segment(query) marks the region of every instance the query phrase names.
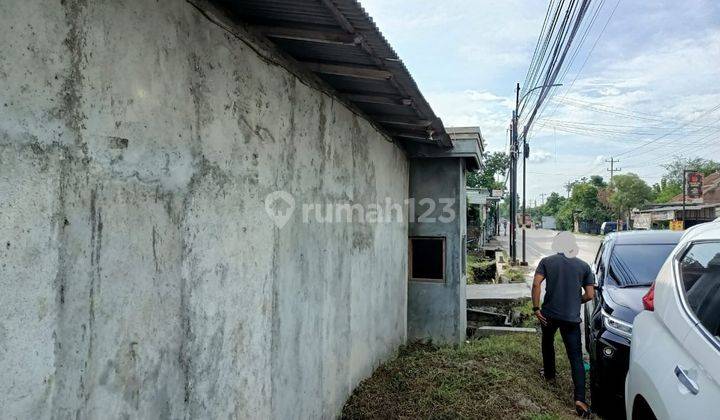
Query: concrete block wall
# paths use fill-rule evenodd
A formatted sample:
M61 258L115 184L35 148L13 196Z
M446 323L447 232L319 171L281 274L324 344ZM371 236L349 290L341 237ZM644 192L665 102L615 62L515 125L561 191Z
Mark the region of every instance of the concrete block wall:
M166 0L79 1L12 0L0 2L0 377L2 418L298 418L335 416L353 387L406 340L407 268L407 224L303 223L297 209L287 225L279 230L264 213L264 198L270 191L286 190L300 203L381 203L388 197L400 204L408 195L408 162L400 149L341 103L257 54L247 43L213 24L187 2Z

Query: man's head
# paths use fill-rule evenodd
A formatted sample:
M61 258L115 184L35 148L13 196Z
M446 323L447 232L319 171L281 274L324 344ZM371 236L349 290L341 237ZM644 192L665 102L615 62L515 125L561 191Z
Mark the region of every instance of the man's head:
M569 232L562 231L558 233L554 238L552 244L552 250L558 253L562 253L568 258L575 258L578 254L578 245L574 235Z

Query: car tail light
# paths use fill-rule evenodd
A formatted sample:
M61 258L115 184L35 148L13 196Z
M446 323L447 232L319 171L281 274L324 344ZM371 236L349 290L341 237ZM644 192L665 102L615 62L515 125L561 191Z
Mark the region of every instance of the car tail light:
M654 282L648 292L644 295L642 299L643 305L645 310L652 311L654 311L654 300L655 284Z

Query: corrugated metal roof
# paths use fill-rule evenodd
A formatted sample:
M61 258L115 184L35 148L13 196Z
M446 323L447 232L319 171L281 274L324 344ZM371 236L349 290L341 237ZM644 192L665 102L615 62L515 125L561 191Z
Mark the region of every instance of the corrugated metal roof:
M226 5L239 19L260 31L281 50L313 72L393 137L433 143L449 147L453 144L443 125L423 96L407 69L369 16L356 0L218 0Z

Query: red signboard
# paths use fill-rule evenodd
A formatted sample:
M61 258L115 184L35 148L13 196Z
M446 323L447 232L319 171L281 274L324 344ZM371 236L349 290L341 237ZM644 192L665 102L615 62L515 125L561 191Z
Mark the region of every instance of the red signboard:
M698 172L688 172L686 180L686 197L688 201L695 202L702 202L703 182L703 174Z

